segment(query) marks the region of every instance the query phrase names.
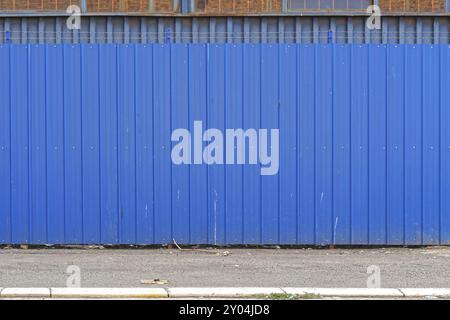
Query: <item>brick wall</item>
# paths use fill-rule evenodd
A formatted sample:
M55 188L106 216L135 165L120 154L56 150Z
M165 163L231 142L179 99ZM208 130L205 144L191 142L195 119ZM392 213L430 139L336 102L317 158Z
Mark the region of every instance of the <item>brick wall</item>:
M0 0L0 10L9 11L65 11L69 5L75 4L80 5L81 1L77 0ZM149 12L149 0L87 0L87 12ZM179 11L176 7L174 11L172 0L154 0L154 11L168 13Z
M149 0L87 0L87 8L88 12L134 12L132 13L141 12L149 12ZM173 7L173 0L154 0L154 6L153 11L156 12L169 13L176 12Z
M80 0L0 0L0 10L17 11L66 11L67 7L73 4L78 4Z
M277 13L282 12L282 0L195 0L196 8L196 13L207 14L231 14L264 13ZM7 11L65 11L68 6L72 4L79 4L80 0L0 0L0 10ZM379 0L381 10L385 12L443 12L446 10L445 5L445 0ZM87 0L87 12L143 12L147 13L149 9L149 0ZM173 7L173 0L154 0L154 12L169 13L181 12L180 7L176 8Z
M399 12L442 12L446 10L445 5L445 0L379 0L379 4L382 11Z
M282 0L196 0L196 13L215 14L220 14L233 13L237 14L254 13L276 13L282 11Z

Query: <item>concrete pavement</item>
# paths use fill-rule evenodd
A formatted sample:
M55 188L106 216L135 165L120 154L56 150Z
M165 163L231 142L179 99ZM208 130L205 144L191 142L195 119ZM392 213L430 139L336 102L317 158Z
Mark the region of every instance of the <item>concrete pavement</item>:
M345 249L322 249L318 250L300 249L222 249L180 251L176 249L33 249L26 250L10 249L0 249L0 288L57 288L66 287L68 279L73 274L67 273L69 265L79 267L82 288L174 288L178 287L217 288L223 287L306 288L366 288L369 275L366 270L370 265L379 267L382 288L450 288L450 249L446 247L431 247L429 248Z

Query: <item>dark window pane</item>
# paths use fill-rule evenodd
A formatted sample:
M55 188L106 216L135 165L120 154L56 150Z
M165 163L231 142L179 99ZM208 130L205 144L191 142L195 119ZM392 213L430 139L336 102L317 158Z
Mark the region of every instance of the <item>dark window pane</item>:
M308 9L320 9L320 2L317 0L305 0L305 8Z
M351 10L366 11L367 7L373 4L373 0L289 0L288 5L290 10L304 10L302 9L311 10Z
M326 10L333 9L333 4L334 0L322 0L318 1L320 4L320 9Z
M353 0L335 0L335 8L338 9L348 9L348 3L352 1Z
M297 10L304 9L305 9L305 0L290 0L289 3L289 9L294 9L292 10L299 9Z

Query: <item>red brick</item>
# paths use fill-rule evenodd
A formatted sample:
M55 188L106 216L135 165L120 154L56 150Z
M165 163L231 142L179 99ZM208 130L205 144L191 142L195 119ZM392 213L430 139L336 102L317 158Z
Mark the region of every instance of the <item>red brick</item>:
M196 9L198 13L219 14L228 14L226 13L235 14L262 13L272 13L281 12L282 4L282 0L196 0Z
M381 10L387 12L441 12L445 11L445 0L380 0L379 3Z
M256 13L276 13L282 11L282 0L196 0L197 13L213 14L243 14L241 15ZM379 4L383 12L445 12L445 0L379 0ZM0 0L0 10L9 11L13 10L18 11L22 10L43 11L65 11L68 6L72 4L79 4L79 0ZM149 6L149 0L87 0L87 12L148 12ZM173 0L154 0L154 12L167 13L180 12L180 7L173 8Z

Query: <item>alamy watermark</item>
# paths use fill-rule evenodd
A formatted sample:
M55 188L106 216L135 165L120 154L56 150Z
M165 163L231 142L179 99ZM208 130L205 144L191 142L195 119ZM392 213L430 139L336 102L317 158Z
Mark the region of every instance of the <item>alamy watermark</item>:
M367 268L367 274L369 274L369 276L367 279L367 288L381 288L381 271L379 266L375 265L372 265Z
M66 273L68 276L66 280L66 287L71 288L80 288L81 286L81 270L79 266L73 265L67 266Z
M372 5L368 7L366 12L370 15L366 22L366 27L370 30L380 30L381 28L381 10L379 6L375 5Z
M71 5L66 9L66 13L70 14L70 15L66 21L66 25L69 30L80 30L81 28L81 9L79 6L75 5Z
M243 165L245 164L261 166L261 175L265 176L278 174L279 168L279 129L255 129L251 128L244 131L242 128L234 129L226 129L224 134L220 129L210 128L203 132L203 125L202 121L194 121L194 131L192 135L189 130L181 128L174 130L171 136L171 141L176 143L172 150L171 157L173 164L178 165L199 165L203 164L212 165ZM270 132L270 149L269 146L269 130Z

